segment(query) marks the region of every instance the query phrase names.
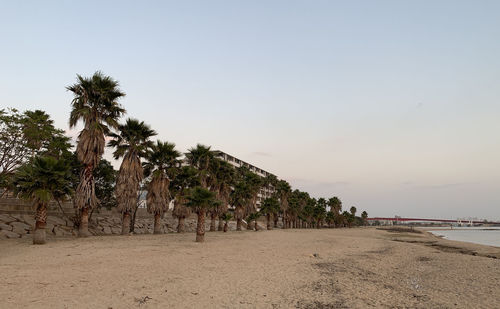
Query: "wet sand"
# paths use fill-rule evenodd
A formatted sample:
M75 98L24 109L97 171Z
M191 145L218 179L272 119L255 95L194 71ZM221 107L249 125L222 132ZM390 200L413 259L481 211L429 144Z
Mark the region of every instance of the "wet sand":
M426 233L389 232L370 228L346 229L249 231L239 232L206 232L206 243L194 243L194 234L114 236L93 237L85 239L56 239L43 246L33 246L28 239L0 240L0 308L255 308L498 308L500 303L500 248L448 241Z

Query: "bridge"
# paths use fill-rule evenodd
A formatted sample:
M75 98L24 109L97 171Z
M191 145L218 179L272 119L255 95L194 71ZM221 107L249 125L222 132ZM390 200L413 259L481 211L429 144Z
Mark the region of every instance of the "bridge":
M469 224L491 224L500 225L500 222L483 221L479 221L464 219L440 219L418 218L406 218L396 217L392 218L384 217L373 217L371 218L367 218L367 220L372 221L386 221L407 222L411 221L426 222L437 222L446 223Z

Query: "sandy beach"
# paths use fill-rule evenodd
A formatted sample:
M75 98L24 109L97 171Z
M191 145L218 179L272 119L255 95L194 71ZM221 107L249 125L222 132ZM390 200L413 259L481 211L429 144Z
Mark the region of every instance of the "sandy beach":
M225 233L219 232L207 233L205 243L194 243L194 234L177 234L91 237L86 239L55 239L43 246L34 246L26 239L0 241L0 308L236 308L498 308L500 301L500 248L448 241L425 233L388 232L371 228L343 229L250 231Z

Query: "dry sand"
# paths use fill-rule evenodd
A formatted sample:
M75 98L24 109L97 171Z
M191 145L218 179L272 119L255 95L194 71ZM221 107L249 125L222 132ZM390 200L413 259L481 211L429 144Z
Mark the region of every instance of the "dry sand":
M346 229L249 231L224 233L218 232L206 233L206 243L194 243L194 234L181 234L90 237L86 239L57 239L43 246L31 246L28 240L0 240L0 308L248 308L500 308L500 248L475 245L442 240L427 233L421 234L382 231L371 228Z

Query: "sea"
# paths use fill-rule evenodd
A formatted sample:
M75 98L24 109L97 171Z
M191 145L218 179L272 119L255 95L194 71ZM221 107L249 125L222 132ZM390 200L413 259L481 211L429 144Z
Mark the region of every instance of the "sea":
M500 227L454 227L451 229L448 227L444 228L432 228L434 229L429 231L435 235L451 240L467 242L498 247L500 247Z

